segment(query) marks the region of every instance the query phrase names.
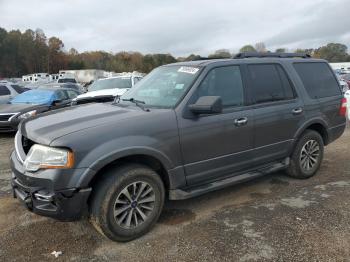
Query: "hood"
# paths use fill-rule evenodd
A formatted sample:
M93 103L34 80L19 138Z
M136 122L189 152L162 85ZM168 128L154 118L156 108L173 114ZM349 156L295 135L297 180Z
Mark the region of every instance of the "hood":
M85 129L120 121L127 118L129 120L134 117L147 114L149 113L133 106L123 107L111 104L112 103L93 103L79 106L74 106L44 113L23 122L21 126L21 132L29 138L39 143L45 144L49 144L56 138Z
M29 111L31 109L35 110L38 106L39 105L25 104L1 104L0 107L0 114L9 113L17 113L25 111Z
M88 92L84 94L79 95L76 99L91 97L104 96L115 96L122 95L127 91L130 89L123 89L115 88L113 89L106 89L95 91Z

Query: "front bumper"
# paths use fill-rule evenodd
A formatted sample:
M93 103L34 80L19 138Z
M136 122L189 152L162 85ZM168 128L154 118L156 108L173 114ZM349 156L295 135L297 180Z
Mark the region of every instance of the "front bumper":
M12 180L11 182L14 197L19 199L25 206L29 210L39 215L46 216L65 221L70 221L79 219L87 210L87 201L91 192L91 188L85 188L83 189L71 187L60 187L64 189L57 189L55 186L56 184L53 178L52 172L58 170L44 170L45 174L32 175L24 170L22 165L18 160L15 153L11 153L11 158ZM65 174L60 174L61 178L64 178ZM57 177L55 173L53 177Z
M87 209L87 200L91 191L90 187L89 189L78 190L73 188L55 192L48 192L47 190L38 188L27 187L20 183L15 176L12 180L12 185L13 193L14 197L19 199L25 206L29 210L39 215L50 217L60 220L65 221L71 221L79 219L82 215Z

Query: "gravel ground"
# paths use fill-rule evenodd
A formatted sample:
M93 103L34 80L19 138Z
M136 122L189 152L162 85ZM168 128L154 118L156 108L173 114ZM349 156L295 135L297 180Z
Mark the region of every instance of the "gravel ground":
M9 183L10 174L8 156L12 147L13 135L0 136L0 261L46 261L50 260L65 261L218 261L350 261L350 129L346 133L338 140L326 148L324 161L320 171L315 177L307 180L297 180L286 177L283 173L272 174L256 180L185 201L175 201L166 203L165 208L160 220L154 229L144 237L128 243L115 243L97 234L87 221L65 223L31 214L16 200L11 197ZM62 250L63 254L56 259L50 252Z

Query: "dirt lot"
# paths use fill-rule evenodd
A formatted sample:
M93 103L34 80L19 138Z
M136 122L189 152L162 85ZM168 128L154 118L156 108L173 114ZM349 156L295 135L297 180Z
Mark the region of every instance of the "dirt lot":
M68 261L215 261L350 261L350 130L348 129L341 139L326 148L324 163L318 175L308 180L296 180L286 177L281 173L276 173L254 181L185 201L167 203L162 216L154 230L140 239L124 244L111 242L95 232L87 221L64 223L31 214L10 195L9 179L10 175L8 156L12 146L13 136L0 136L0 261L45 261L49 260ZM62 255L56 259L49 253L53 251L63 251Z

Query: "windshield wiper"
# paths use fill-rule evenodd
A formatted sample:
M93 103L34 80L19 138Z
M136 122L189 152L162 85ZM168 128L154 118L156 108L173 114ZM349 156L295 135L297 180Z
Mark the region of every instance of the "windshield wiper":
M122 101L128 101L133 103L144 111L148 112L150 111L149 109L144 107L145 103L146 104L145 102L141 100L137 100L133 98L128 98L130 99L122 99Z

